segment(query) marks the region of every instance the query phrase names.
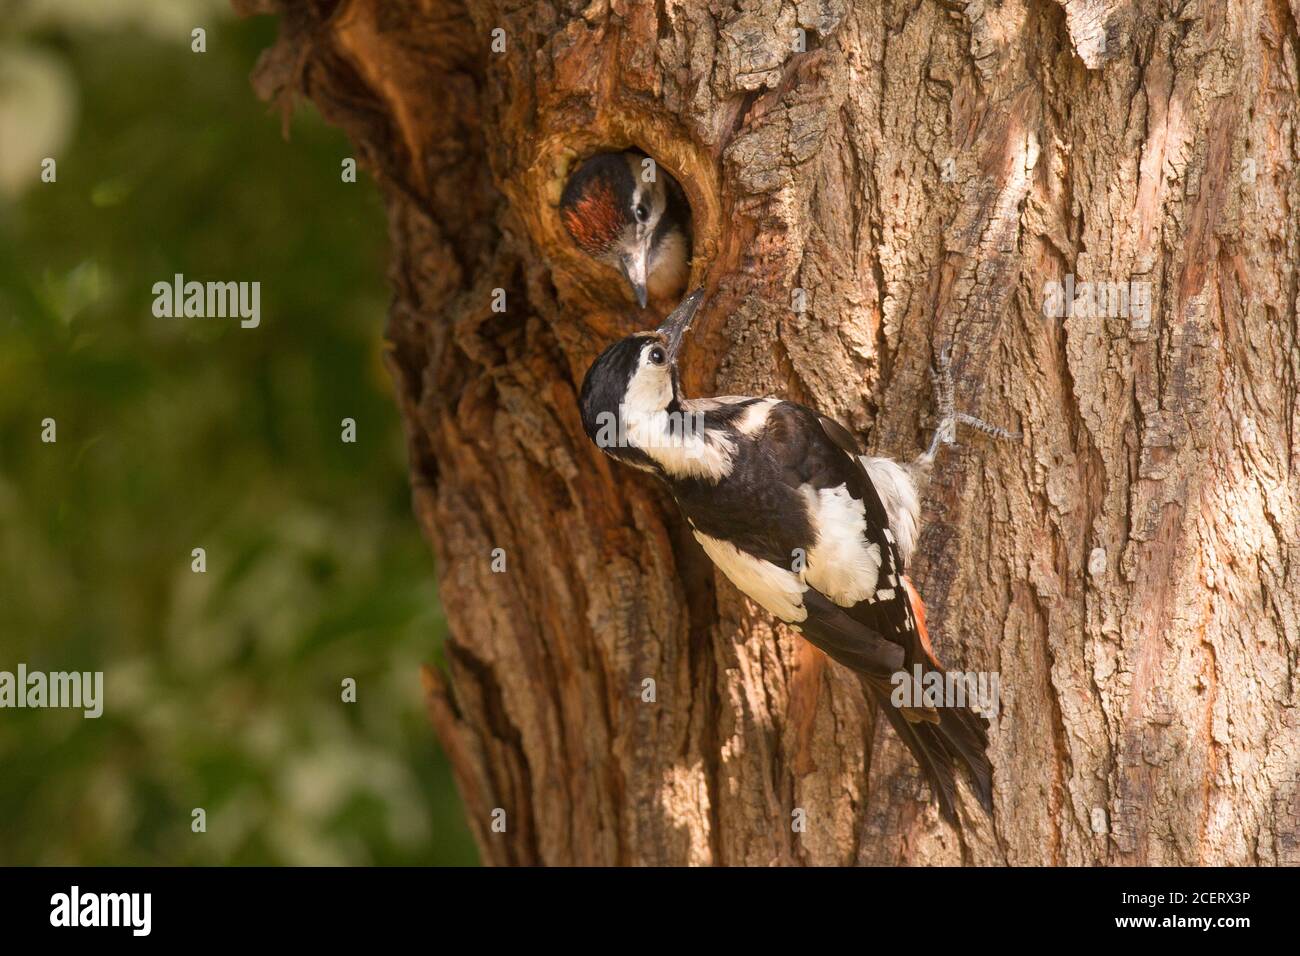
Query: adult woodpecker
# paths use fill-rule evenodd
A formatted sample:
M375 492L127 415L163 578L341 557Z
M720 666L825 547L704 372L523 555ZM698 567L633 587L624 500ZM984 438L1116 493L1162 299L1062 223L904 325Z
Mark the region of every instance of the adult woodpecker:
M599 154L585 161L568 180L562 195L560 209L562 222L577 245L588 255L619 270L628 283L638 304L644 309L648 301L675 302L685 288L689 276L690 242L690 211L684 193L674 178L651 163L642 153L630 152Z
M580 406L585 432L604 452L619 461L653 473L669 487L701 548L737 588L837 661L856 671L924 772L945 818L955 823L955 765L965 765L979 801L992 812L991 768L987 755L987 721L966 706L893 706L894 675L944 674L927 637L924 606L904 571L916 545L919 520L918 478L926 473L942 443L951 443L959 420L1007 438L1010 434L952 410L950 386L939 391L942 420L929 449L910 466L862 455L850 433L836 422L802 405L773 398L729 397L690 400L682 395L676 366L680 347L704 293L700 289L685 299L657 330L633 334L608 347L589 368L581 389Z

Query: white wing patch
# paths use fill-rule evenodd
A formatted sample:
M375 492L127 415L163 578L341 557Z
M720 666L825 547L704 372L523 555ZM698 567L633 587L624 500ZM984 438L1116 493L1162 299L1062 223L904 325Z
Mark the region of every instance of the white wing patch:
M751 401L751 397L734 395L703 398L683 399L681 404L689 410L694 411L708 411L715 410L743 402Z
M803 603L803 596L806 586L798 575L792 571L747 553L726 542L694 530L694 535L712 561L737 588L765 609L786 623L803 622L808 615Z
M891 459L861 456L860 460L877 492L886 511L890 528L904 565L909 564L917 541L919 522L919 495L913 476L903 467Z
M766 425L770 412L781 400L769 398L760 400L746 407L734 423L736 429L744 435L751 436L761 432Z
M733 421L733 427L743 435L752 436L762 430L766 423L772 409L781 403L782 399L772 398L755 399L747 396L721 396L713 398L689 399L682 402L683 408L689 412L702 413L708 411L714 411L743 403L749 403Z
M846 485L818 490L806 484L801 487L815 535L815 544L807 553L803 579L840 606L850 606L875 595L881 562L880 545L867 541L864 503L851 496Z

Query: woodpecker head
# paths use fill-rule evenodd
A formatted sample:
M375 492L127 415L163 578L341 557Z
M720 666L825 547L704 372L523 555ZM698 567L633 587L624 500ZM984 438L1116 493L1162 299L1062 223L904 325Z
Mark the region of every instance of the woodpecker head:
M690 211L683 192L675 180L638 152L600 154L585 161L570 178L561 197L561 219L576 244L588 255L619 270L626 279L639 305L644 308L649 300L671 300L680 295L688 279Z
M680 406L681 398L677 361L684 337L703 297L703 289L698 289L685 299L655 331L635 333L609 346L594 362L586 375L581 388L580 407L584 429L595 444L614 458L642 468L651 468L658 457L655 453L656 439L665 425L662 414Z

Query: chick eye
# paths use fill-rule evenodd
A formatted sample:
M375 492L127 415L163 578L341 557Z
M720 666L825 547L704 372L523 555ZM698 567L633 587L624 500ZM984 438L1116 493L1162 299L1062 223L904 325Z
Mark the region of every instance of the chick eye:
M639 203L634 206L634 214L637 221L643 223L647 221L648 217L648 211L644 204Z
M649 351L648 356L650 363L656 366L661 366L665 364L666 360L666 354L663 348L656 346Z

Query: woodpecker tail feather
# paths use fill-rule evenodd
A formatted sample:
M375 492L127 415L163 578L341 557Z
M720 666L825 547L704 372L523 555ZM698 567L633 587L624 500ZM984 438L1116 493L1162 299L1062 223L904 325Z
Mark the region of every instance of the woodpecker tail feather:
M967 707L940 707L929 709L938 716L937 723L928 720L913 721L891 699L892 685L890 681L871 675L863 675L864 681L897 734L911 752L924 773L938 801L942 816L954 825L958 824L956 812L956 767L960 764L966 768L975 794L987 812L992 814L992 766L986 754L988 721Z
M914 626L908 633L906 642L884 640L880 633L845 611L812 587L803 594L806 615L801 628L802 635L833 659L857 673L867 694L874 698L929 780L945 820L960 825L956 815L956 774L959 764L968 770L976 796L988 812L992 814L992 769L987 754L988 722L966 706L957 706L961 698L947 699L949 680L934 654L926 628L924 606L910 581L904 576L902 598L908 601ZM936 678L943 693L939 699L927 701ZM895 699L895 687L904 692L902 699Z

